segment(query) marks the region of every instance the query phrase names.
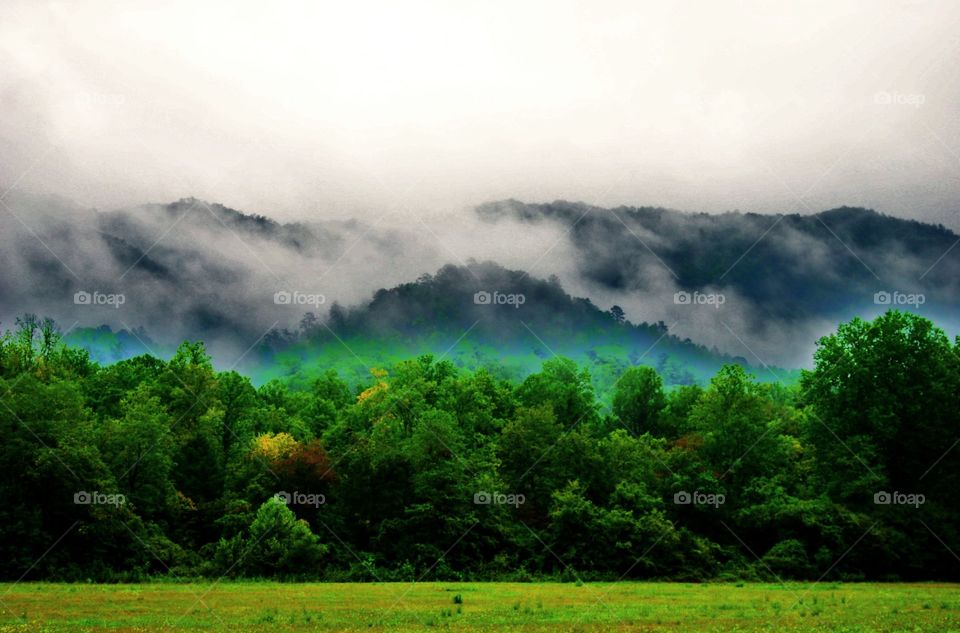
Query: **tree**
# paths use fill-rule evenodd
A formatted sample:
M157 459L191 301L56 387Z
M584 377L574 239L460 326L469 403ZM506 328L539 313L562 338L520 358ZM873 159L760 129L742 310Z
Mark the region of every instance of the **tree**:
M655 370L649 367L629 367L616 383L612 406L614 413L625 428L632 434L637 435L649 432L658 436L664 436L668 431L660 427L660 420L666 405L666 399L663 392L662 380Z
M466 565L465 560L483 560L475 553L475 540L479 534L466 533L476 521L473 497L480 489L475 482L478 471L483 470L482 453L469 451L461 430L450 413L431 408L419 417L410 437L405 439L401 449L408 459L411 468L410 493L401 515L387 518L381 524L376 541L387 560L395 562L407 561L419 570L431 571L441 557L447 567L460 568ZM456 550L447 551L450 544L459 541Z
M328 549L311 530L306 521L299 520L283 501L273 496L260 506L246 535L239 535L230 540L222 539L217 547L215 560L222 573L251 577L315 577L319 572L319 566Z
M157 397L152 395L148 385L140 385L122 400L121 406L122 418L106 421L103 432L102 451L121 489L141 515L147 517L156 517L164 511L175 495L175 490L170 477L173 466L174 444L170 428L172 421Z
M815 355L815 369L802 374L803 400L811 409L810 439L817 451L822 483L835 498L872 504L872 493L884 487L930 493L930 486L940 485L946 495L960 483L960 457L952 451L937 461L960 434L960 362L946 335L928 320L910 313L890 311L871 322L855 319L838 327L837 333L820 339ZM927 477L922 476L935 465Z
M257 405L257 393L251 384L249 379L234 371L217 374L217 397L223 407L223 427L221 433L221 442L224 455L228 455L232 446L238 441L243 442L241 423Z
M551 493L564 484L563 477L564 466L557 462L556 445L563 431L548 404L539 407L518 409L515 418L506 424L500 439L497 452L501 462L500 472L509 493L522 494L526 497L525 512L543 515L548 507Z
M550 515L550 540L558 558L578 570L614 570L621 578L626 574L636 577L648 577L663 570L657 561L673 558L652 550L662 543L665 552L678 541L672 526L660 508L662 500L651 496L639 486L624 482L618 486L612 503L599 504L587 498L583 487L579 481L572 481L566 487L553 493Z
M610 310L609 313L614 322L620 325L624 323L626 319L624 310L618 305L613 305Z
M566 429L578 424L591 425L597 422L597 405L589 371L585 368L581 369L570 359L557 357L544 362L540 373L533 374L526 378L517 390L517 398L525 407L550 406L558 422Z
M666 393L666 406L661 416L661 428L667 438L676 439L690 431L689 414L703 393L703 389L698 385L681 385Z
M173 429L176 446L174 478L177 489L193 502L209 502L217 498L222 491L224 460L223 448L224 412L219 402L216 374L203 344L186 341L181 344L167 365L167 371L159 377L158 389L174 421Z
M927 577L947 570L938 539L955 539L960 527L958 512L938 506L954 497L960 485L960 453L950 449L960 435L960 356L943 331L919 315L892 310L870 322L856 319L841 325L836 333L819 340L813 369L802 376L803 400L810 418L807 438L817 454L814 466L817 486L835 502L861 515L860 522L881 520L878 536L870 536L844 563L875 574L894 566L908 577ZM884 491L924 495L931 507L922 519L920 513L874 503L874 495ZM856 538L850 529L831 552L842 552L842 546Z
M772 421L770 407L763 397L759 395L757 385L740 365L725 365L712 380L709 387L698 400L690 412L691 425L704 437L703 454L719 475L741 473L746 469L754 475L757 471L755 464L772 456L764 449L769 449L769 445L757 445L772 437L767 424Z

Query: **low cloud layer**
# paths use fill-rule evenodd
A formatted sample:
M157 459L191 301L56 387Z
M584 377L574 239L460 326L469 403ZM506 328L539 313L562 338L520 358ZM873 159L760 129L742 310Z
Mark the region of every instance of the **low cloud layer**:
M171 345L184 338L205 338L223 365L241 358L256 342L280 329L296 329L305 311L325 316L331 305L365 305L376 290L414 280L445 265L488 260L542 279L555 275L570 295L587 297L604 310L619 304L631 322L666 323L671 333L746 359L755 365L801 366L809 364L814 341L854 314L869 316L890 307L919 310L955 330L955 309L960 301L960 255L949 248L958 237L944 229L849 208L812 217L686 214L658 209L604 209L569 203L530 205L512 201L485 205L470 214L424 216L413 223L387 212L371 221L336 221L284 224L195 199L98 213L62 199L13 193L4 202L10 210L0 215L0 321L8 328L19 313L34 312L55 317L64 329L108 324L117 329L141 329L155 341Z
M918 311L933 317L950 331L957 331L956 308L960 303L960 253L953 252L958 236L942 227L889 217L864 209L838 209L814 215L690 214L656 208L605 209L574 203L527 204L511 201L480 206L479 214L493 224L520 220L524 226L551 225L564 228L571 270L565 270L566 286L574 293L590 297L599 305L619 304L633 321L666 322L674 334L748 358L752 364L809 365L815 339L835 329L838 322L857 316L870 317L892 307Z
M554 226L518 231L513 225L489 226L473 216L426 220L411 227L386 213L370 222L346 221L279 224L267 218L250 216L196 199L103 212L87 209L60 198L13 194L3 201L8 207L0 217L0 321L8 328L19 313L34 312L55 317L63 328L107 325L125 329L144 328L152 339L169 343L188 337L205 337L225 358L236 357L273 329L295 329L307 310L324 316L334 302L351 307L368 301L377 289L411 281L448 263L460 264L475 254L521 269L559 243L563 232Z

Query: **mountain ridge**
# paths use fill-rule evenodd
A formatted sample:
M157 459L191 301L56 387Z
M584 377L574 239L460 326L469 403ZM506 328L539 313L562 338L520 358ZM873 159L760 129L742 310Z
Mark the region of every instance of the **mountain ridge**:
M814 214L688 213L657 207L602 208L574 202L530 204L514 200L485 203L447 225L381 225L354 220L283 222L193 198L108 211L89 210L59 198L31 198L15 194L9 200L22 224L8 214L0 214L0 298L0 320L9 323L23 311L51 315L61 323L126 330L143 327L160 343L198 337L240 353L272 326L295 329L305 310L296 304L280 306L273 301L278 291L322 295L326 300L314 310L322 320L330 306L362 306L381 290L394 289L453 263L495 261L503 267L543 279L556 275L571 295L588 298L602 312L617 304L633 323L669 323L669 332L730 354L781 366L795 366L809 358L815 340L838 322L860 315L870 318L889 306L878 305L874 297L882 292L924 296L923 306L909 306L955 330L960 299L960 250L951 248L958 236L942 226L902 219L855 207L839 207ZM72 299L78 291L126 294L122 309L77 306ZM676 294L723 296L723 303L707 310L681 304Z

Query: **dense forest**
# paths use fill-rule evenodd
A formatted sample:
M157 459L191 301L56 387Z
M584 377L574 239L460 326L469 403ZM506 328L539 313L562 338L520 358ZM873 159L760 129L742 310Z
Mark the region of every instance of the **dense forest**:
M551 358L524 380L506 381L485 370L467 371L440 357L423 356L370 370L367 382L353 389L332 370L311 382L274 380L258 388L236 371L216 371L202 343L185 341L168 361L147 354L104 366L92 361L86 352L63 343L53 322L26 315L0 341L0 568L4 579L132 580L229 576L337 580L665 578L691 581L713 579L960 579L960 508L955 498L960 484L960 344L922 317L893 310L871 322L853 319L819 342L813 366L796 385L760 381L740 364L725 365L707 384L666 387L654 368L634 365L623 370L610 394L596 394L588 371L567 358Z

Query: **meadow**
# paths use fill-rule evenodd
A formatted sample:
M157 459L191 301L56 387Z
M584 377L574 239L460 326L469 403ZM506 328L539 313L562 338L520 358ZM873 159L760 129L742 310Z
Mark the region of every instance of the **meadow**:
M0 632L110 631L114 633L152 631L355 631L380 632L442 630L470 632L479 631L792 631L895 632L960 631L960 584L794 583L779 584L588 583L445 583L287 584L271 582L224 582L220 583L153 583L130 585L23 583L0 586Z

